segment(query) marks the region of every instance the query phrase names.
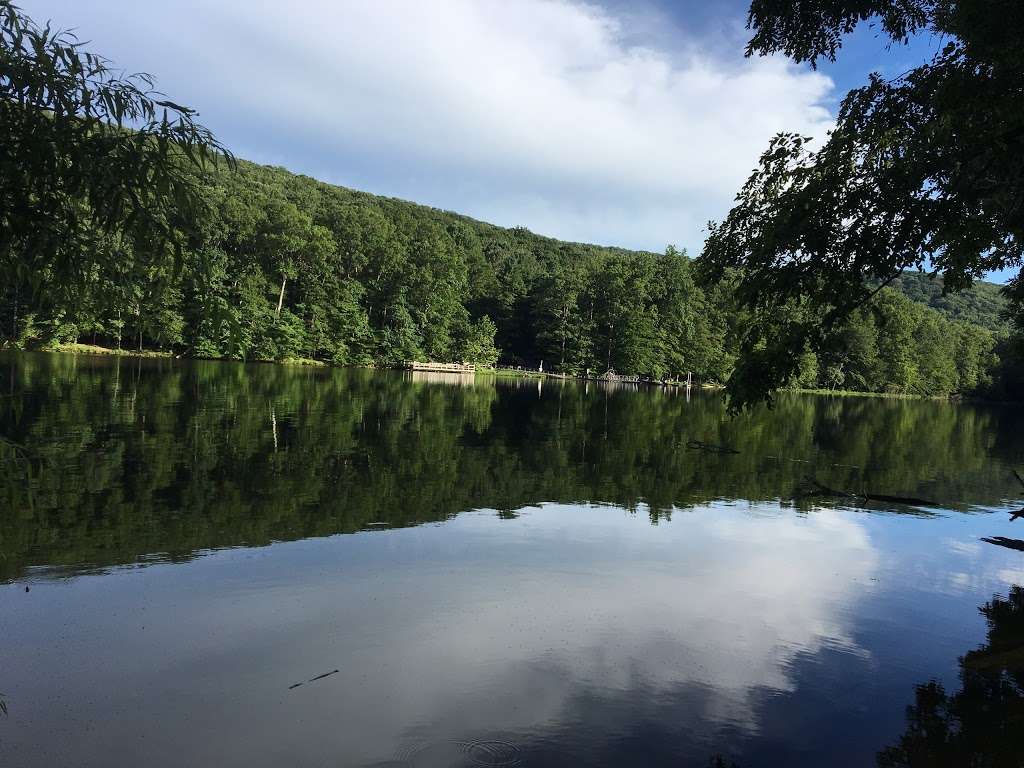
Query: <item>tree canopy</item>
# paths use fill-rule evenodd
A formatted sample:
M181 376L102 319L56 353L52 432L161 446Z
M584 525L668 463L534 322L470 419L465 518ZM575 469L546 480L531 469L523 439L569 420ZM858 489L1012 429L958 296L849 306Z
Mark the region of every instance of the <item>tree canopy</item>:
M988 271L1020 267L1024 253L1024 50L1024 6L1017 0L803 0L796 4L779 0L754 0L747 23L754 32L747 55L781 53L814 66L821 58L836 59L846 33L873 18L896 45L916 33L933 35L940 43L932 60L889 80L876 73L842 100L835 128L819 147L809 137L784 132L773 139L724 220L711 224L701 263L704 280L734 279L738 302L751 313L728 389L736 408L765 398L796 375L803 355L823 349L836 327L910 267L942 274L945 292L962 290ZM1018 308L1024 300L1024 285L1019 276L1011 284L1010 297Z
M195 121L196 113L154 90L154 79L146 74L120 75L104 57L87 51L73 33L37 25L8 0L0 0L0 271L14 282L71 298L69 288L116 258L121 269L143 271L162 268L167 257L179 252L193 229L203 202L196 172L227 153L210 132ZM131 244L130 252L120 245Z

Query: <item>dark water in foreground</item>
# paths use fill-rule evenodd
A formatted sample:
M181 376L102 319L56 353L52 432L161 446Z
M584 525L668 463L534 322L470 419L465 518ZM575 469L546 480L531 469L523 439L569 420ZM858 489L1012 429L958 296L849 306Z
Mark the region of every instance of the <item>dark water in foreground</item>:
M0 357L0 693L0 764L7 766L709 766L716 755L736 766L1023 765L1024 737L1024 552L981 541L982 537L1024 538L1024 521L1009 522L1006 510L1024 505L1011 467L1024 467L1024 410L859 398L784 397L776 407L729 421L715 396L530 381L453 384L357 371L24 355ZM934 500L928 509L809 496L808 475L827 486ZM690 440L733 447L735 454L687 448Z

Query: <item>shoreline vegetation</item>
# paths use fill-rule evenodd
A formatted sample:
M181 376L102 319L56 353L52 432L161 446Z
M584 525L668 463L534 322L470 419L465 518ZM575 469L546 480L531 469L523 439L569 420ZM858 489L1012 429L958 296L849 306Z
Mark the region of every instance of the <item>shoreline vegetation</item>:
M162 350L115 348L83 343L58 343L27 350L0 347L0 351L23 351L90 356L142 358L150 359L201 360L213 362L241 362L301 367L334 368L360 368L382 370L412 370L423 373L442 373L489 378L552 380L628 384L677 389L687 389L686 381L673 379L657 380L639 377L609 376L605 374L577 375L512 367L470 367L460 368L451 364L443 364L444 370L434 370L429 363L418 364L426 367L414 369L412 363L399 365L347 364L338 365L310 358L256 359L242 361L220 358L210 358L178 354ZM910 393L884 392L798 387L787 387L780 391L835 397L864 397L915 400L932 400L952 402L994 402L989 399L960 397L956 395L925 395ZM689 388L704 391L724 391L724 385L716 382L695 382Z

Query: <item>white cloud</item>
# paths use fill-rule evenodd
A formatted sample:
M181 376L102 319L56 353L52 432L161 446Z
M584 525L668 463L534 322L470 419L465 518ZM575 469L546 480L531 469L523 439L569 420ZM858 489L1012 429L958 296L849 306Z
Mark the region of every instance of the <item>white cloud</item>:
M951 552L971 559L975 559L981 554L982 546L978 541L969 539L963 539L947 538L945 542Z
M998 571L998 579L1009 586L1024 585L1024 569L1020 568L1005 568Z
M238 0L137 3L124 0L40 0L25 7L33 15L80 27L80 34L124 67L153 71L168 94L200 108L208 124L241 153L334 181L457 210L508 225L522 224L542 233L574 239L659 248L670 241L697 249L706 219L721 217L773 132L784 129L822 135L832 119L823 105L833 86L827 78L774 59L742 60L740 39L731 54L712 53L684 29L670 49L664 36L645 33L636 17L618 17L598 6L560 0L475 0L360 2L313 0L288 4Z

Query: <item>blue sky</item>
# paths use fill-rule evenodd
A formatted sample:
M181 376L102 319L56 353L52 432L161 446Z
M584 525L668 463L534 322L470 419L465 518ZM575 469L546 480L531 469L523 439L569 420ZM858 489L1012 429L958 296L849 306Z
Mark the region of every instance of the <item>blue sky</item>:
M929 40L887 50L884 40L866 26L855 33L838 64L825 64L816 72L778 58L744 59L746 2L607 0L601 5L564 0L295 0L287 6L263 0L180 0L160 3L131 0L22 0L23 9L36 19L71 28L125 70L151 72L168 96L198 109L204 122L238 155L358 189L398 197L561 238L658 250L670 243L699 253L707 220L721 218L772 134L782 129L825 135L842 95L874 70L894 75L930 56Z

